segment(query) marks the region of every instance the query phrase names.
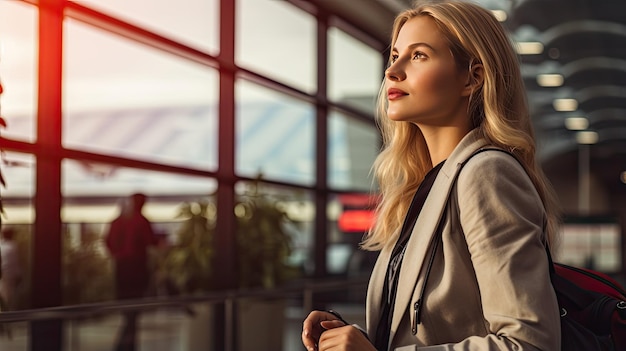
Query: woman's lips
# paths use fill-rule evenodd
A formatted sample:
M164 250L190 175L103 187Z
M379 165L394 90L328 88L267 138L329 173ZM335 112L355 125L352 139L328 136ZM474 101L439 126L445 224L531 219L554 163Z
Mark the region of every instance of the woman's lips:
M406 95L408 95L407 93L399 89L391 88L392 89L388 89L388 100L395 100L400 98Z

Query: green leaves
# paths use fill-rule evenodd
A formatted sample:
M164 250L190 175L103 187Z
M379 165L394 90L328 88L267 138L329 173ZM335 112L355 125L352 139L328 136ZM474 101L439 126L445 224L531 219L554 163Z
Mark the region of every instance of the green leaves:
M287 263L292 249L292 242L289 230L290 226L295 227L295 223L289 218L281 204L281 196L261 191L259 179L248 184L248 190L238 197L237 202L233 210L237 225L236 234L239 286L243 288L263 287L268 288L274 287L298 274L300 270ZM181 293L192 293L211 290L212 274L216 268L213 261L215 252L214 239L215 235L232 235L232 233L215 233L216 210L214 203L208 200L181 204L179 218L183 219L176 234L176 243L169 251L160 264L160 269Z
M234 210L237 217L237 237L239 265L239 281L241 287L258 287L271 288L276 286L295 275L298 270L286 263L291 253L292 243L287 227L291 221L284 210L279 205L280 201L275 197L260 191L260 180L250 183L250 190L240 197L240 201Z
M161 261L157 263L160 274L170 280L179 292L187 294L211 290L212 259L214 254L213 240L214 232L214 216L211 215L213 208L209 202L201 201L199 202L182 203L178 217L184 219L176 234L176 242Z

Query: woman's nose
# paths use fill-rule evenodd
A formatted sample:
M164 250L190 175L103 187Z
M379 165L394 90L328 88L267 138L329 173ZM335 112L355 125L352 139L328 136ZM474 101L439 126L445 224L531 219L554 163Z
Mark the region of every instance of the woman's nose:
M398 65L394 64L393 64L385 71L385 75L387 79L394 81L400 81L405 79L406 77L403 71L404 70L399 69Z

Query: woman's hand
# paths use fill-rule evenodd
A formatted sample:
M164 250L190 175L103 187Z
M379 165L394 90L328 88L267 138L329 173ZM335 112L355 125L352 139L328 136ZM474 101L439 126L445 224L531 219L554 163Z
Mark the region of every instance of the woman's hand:
M321 322L321 326L326 329L319 338L317 351L377 351L374 347L363 333L362 331L351 325L346 326L341 321L326 321Z
M353 326L347 325L335 315L329 312L323 311L312 311L303 322L302 342L308 351L339 351L343 350L370 351L376 351L362 331Z
M316 351L320 337L325 330L345 326L346 324L333 314L325 311L312 311L306 318L303 323L302 341L307 350L312 351Z

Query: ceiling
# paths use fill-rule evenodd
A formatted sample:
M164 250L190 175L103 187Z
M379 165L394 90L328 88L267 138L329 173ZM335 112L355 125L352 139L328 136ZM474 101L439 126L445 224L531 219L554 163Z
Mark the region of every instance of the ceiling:
M474 0L489 9L502 11L507 15L503 23L516 42L540 42L544 48L538 53L521 55L523 76L525 80L531 113L538 142L538 155L548 176L557 188L560 182L576 183L580 180L579 169L587 163L578 160L589 160L592 178L600 185L607 198L608 207L620 207L626 211L626 185L622 180L626 174L626 1L620 0ZM411 6L412 0L359 0L359 7L348 1L316 0L321 4L383 41L388 42L391 24L396 13ZM588 125L582 130L598 140L593 145L579 144L578 138L584 134L566 128L566 120L570 117L584 117ZM561 75L562 85L550 87L540 86L537 77L543 74ZM578 107L572 111L557 111L554 105L555 99L576 99ZM590 158L581 157L580 149L589 151Z
M590 168L594 179L602 185L613 207L624 207L626 203L626 188L624 172L626 172L626 2L621 0L519 0L511 2L497 1L510 4L509 17L504 23L517 41L537 41L543 44L542 53L522 56L522 67L533 119L540 147L540 156L545 169L554 184L572 174L577 174L584 162L579 163L581 149L588 149L590 156ZM585 117L588 123L586 130L597 133L597 143L581 147L577 139L582 135L566 127L567 117ZM539 86L537 77L541 74L560 74L563 78L563 85L556 87ZM575 99L579 106L573 111L556 111L553 101L559 98Z

